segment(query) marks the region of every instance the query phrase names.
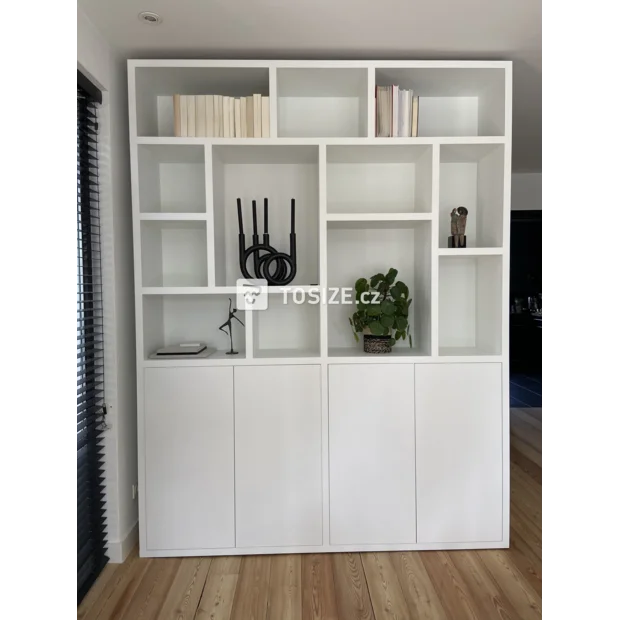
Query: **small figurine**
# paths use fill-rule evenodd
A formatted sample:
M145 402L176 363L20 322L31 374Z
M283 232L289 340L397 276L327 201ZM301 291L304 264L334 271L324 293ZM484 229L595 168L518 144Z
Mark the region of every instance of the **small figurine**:
M466 238L465 233L466 225L467 221L468 211L464 206L459 206L457 210L458 219L457 220L458 247L466 248Z
M229 315L227 321L219 327L219 330L222 331L229 336L230 340L230 350L225 354L230 355L235 355L239 353L233 350L232 327L232 319L236 320L243 326L244 326L243 322L234 314L238 311L236 308L232 309L232 300L233 299L229 298ZM226 331L225 327L227 327L229 331Z

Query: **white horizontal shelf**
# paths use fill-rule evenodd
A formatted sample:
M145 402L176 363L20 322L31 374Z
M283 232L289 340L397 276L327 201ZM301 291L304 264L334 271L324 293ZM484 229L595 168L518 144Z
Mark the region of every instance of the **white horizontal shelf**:
M184 213L166 212L162 213L155 212L151 213L140 213L140 219L144 221L205 221L207 217L206 213Z
M438 248L438 256L453 256L457 257L459 256L463 257L470 256L490 256L503 255L503 248L492 248L485 247L481 248L458 248L454 249L448 248Z
M431 213L342 213L328 213L325 219L329 222L397 222L420 221L429 221L433 218Z
M320 144L346 146L369 145L428 145L437 144L441 145L482 144L505 144L508 139L503 136L469 136L435 137L395 138L361 137L347 137L343 138L331 137L320 138L314 137L301 137L289 138L281 137L259 138L203 138L138 136L135 141L139 145L214 145L246 146L269 145L316 145Z
M481 347L439 347L439 356L444 357L448 356L453 357L490 357L494 359L501 358L501 356Z
M292 359L307 358L316 362L320 357L320 353L318 350L308 349L265 349L256 351L254 351L254 359Z

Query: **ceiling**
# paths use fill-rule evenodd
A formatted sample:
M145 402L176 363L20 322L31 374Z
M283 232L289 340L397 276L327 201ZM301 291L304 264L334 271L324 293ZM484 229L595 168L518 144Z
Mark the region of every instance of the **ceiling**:
M541 171L541 77L542 63L541 40L541 0L138 0L78 0L78 4L115 50L127 57L140 58L355 59L495 59L513 60L513 171ZM160 25L152 26L138 21L137 14L145 10L154 11L164 19Z

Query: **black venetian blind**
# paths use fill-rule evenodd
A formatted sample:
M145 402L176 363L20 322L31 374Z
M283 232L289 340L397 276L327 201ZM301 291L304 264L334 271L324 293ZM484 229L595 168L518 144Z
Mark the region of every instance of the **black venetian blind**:
M101 94L78 73L77 98L77 331L77 577L78 605L109 559L105 556L105 531L102 444L105 410L103 386L103 335L98 168L98 134L97 113Z

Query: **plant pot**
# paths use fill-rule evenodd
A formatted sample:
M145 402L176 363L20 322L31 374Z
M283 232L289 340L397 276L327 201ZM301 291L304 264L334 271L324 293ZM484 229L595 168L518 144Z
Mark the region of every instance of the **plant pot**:
M391 336L380 336L368 335L364 334L364 352L375 354L385 354L390 353L392 348L390 344Z

